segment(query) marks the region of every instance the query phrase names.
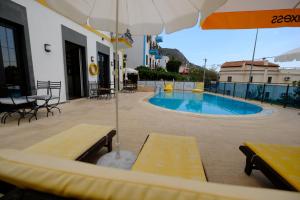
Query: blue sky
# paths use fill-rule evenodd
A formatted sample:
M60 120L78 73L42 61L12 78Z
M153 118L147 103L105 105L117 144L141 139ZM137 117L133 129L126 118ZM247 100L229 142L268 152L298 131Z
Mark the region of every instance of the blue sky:
M243 60L251 60L252 58L253 47L255 38L256 29L244 30L202 30L197 26L170 34L162 34L164 40L160 45L166 48L178 48L188 59L191 62L202 66L204 63L203 58L208 58L207 65L209 67L214 64L221 64L226 61ZM259 29L255 59L266 57L279 55L292 49L300 47L300 28L277 28L273 29ZM278 64L282 67L300 67L300 62L282 62ZM272 57L269 61L273 62Z

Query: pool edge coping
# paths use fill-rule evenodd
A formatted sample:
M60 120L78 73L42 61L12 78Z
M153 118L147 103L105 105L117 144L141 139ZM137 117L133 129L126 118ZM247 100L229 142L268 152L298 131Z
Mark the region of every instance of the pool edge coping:
M214 118L229 118L227 119L234 118L250 118L267 117L272 115L276 115L278 113L278 109L274 107L271 105L265 105L267 104L262 105L262 103L256 102L252 100L246 100L238 97L224 96L220 94L217 94L209 92L202 92L205 93L223 97L224 98L232 99L238 101L244 102L258 106L262 108L262 111L259 112L254 114L236 115L226 115L208 114L204 114L181 111L174 110L166 108L161 107L157 105L155 105L149 102L149 99L153 97L155 94L155 92L151 92L151 94L150 94L145 97L141 98L141 102L148 106L149 105L154 108L161 110L166 111L183 114L189 116L197 117Z

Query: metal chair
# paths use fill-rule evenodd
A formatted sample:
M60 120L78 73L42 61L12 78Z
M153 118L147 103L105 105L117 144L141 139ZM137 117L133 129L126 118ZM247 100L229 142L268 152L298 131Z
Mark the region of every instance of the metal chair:
M47 115L48 117L48 113L51 112L53 116L52 108L53 109L57 109L61 114L61 110L58 106L60 103L61 87L61 81L57 82L50 81L49 87L50 91L50 100L49 99L48 104ZM57 100L57 102L53 104L49 104L49 102L50 101L52 101L53 103L53 100ZM57 91L55 94L54 91Z
M34 113L35 111L35 116L37 116L38 109L45 108L47 112L47 118L49 115L49 113L54 113L50 110L54 109L54 108L59 110L59 113L61 113L60 107L59 109L58 106L59 102L60 104L61 86L61 81L57 82L49 81L37 81L37 86L35 91L35 95L29 97L38 101L42 101L44 102L40 105L37 104ZM53 100L57 100L57 102L53 104L49 104L51 103L49 102ZM54 89L58 91L57 94L53 94ZM45 92L42 91L46 91L46 93L47 94L39 94L41 93L45 93ZM31 121L32 117L29 119L29 123Z
M90 81L89 84L89 98L98 98L99 96L98 92L99 88L99 86L97 82L95 81Z

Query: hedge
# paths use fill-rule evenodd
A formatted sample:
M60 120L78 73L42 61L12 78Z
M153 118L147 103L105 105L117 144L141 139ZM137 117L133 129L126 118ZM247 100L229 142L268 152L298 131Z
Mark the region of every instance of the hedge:
M182 81L187 80L187 77L174 72L167 72L162 70L158 68L159 69L151 69L147 67L143 66L140 66L136 68L139 72L139 76L140 80L171 80Z

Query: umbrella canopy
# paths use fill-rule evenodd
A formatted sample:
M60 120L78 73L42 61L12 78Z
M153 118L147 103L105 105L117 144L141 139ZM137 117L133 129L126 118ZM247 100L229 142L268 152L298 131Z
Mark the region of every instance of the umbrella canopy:
M264 28L289 27L300 27L300 0L228 0L225 4L218 9L205 19L201 19L201 25L203 29L241 29Z
M119 22L118 33L125 33L128 28L133 35L158 34L165 30L167 34L178 30L195 26L199 17L204 18L214 11L226 2L226 0L120 0L118 5L119 9ZM50 8L80 24L86 24L89 20L89 24L93 27L100 30L112 32L116 32L116 0L46 0Z
M295 61L300 61L300 48L296 48L296 49L291 50L285 53L275 57L274 61L277 62L287 62L297 60Z
M138 74L138 71L134 69L130 68L125 68L125 73L130 74Z
M227 1L225 0L46 0L50 8L72 20L80 24L88 24L97 29L116 33L115 58L116 62L115 81L117 83L119 82L119 70L118 53L119 33L125 33L129 29L133 35L158 34L165 30L166 33L170 33L182 29L191 27L195 25L199 17L204 18L217 9ZM121 159L121 154L119 148L120 144L119 140L118 109L118 84L115 83L116 105L116 144L117 150L116 154L111 154L106 157L109 159L104 158L102 161L109 165L113 165L118 167L123 166L127 167L128 165L127 161L132 159ZM124 156L130 155L123 151Z

